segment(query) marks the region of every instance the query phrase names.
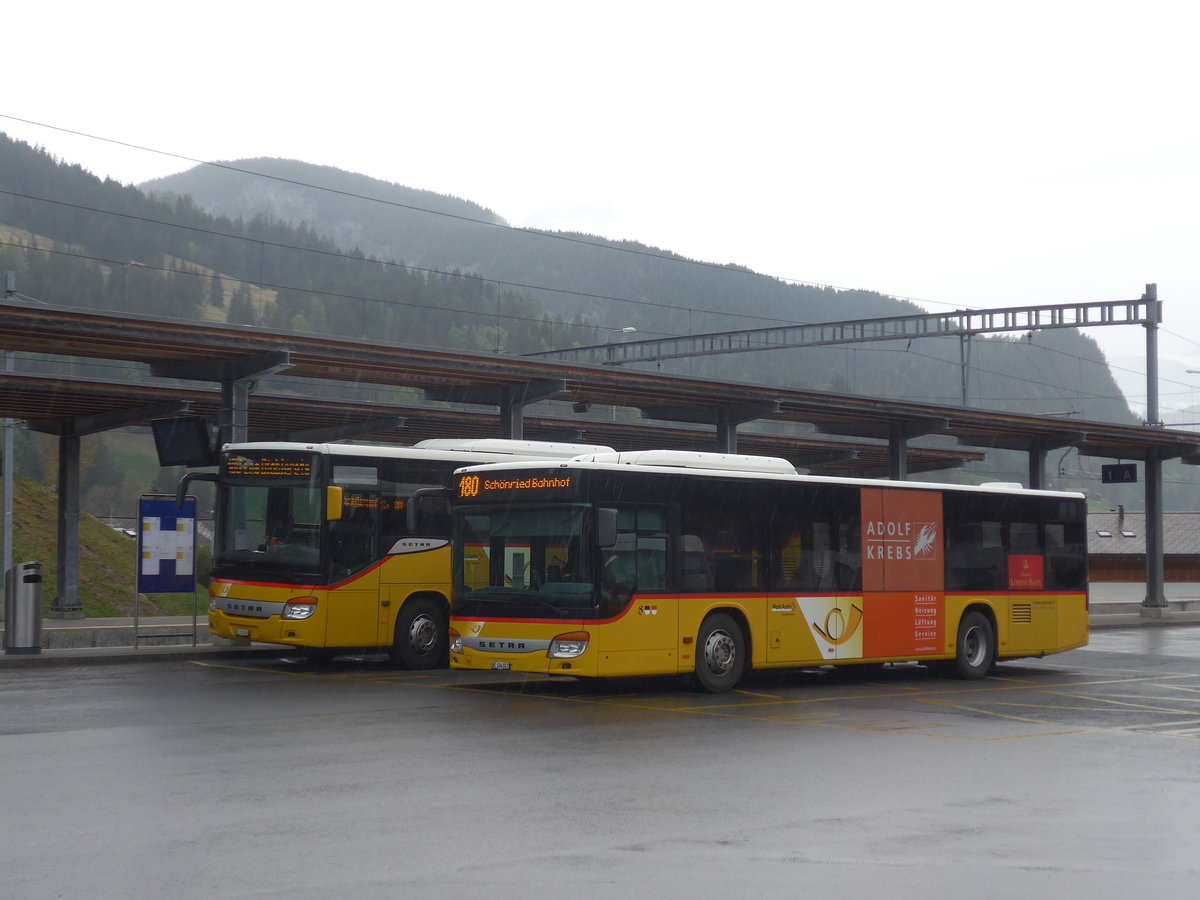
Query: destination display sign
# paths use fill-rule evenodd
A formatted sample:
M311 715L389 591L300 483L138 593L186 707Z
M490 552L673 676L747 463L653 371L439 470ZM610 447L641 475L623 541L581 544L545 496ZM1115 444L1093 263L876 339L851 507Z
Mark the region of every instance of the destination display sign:
M281 452L254 454L237 452L224 455L221 466L223 478L231 480L271 481L310 480L314 473L314 459L312 455Z
M570 493L575 481L575 474L547 473L530 474L520 473L468 474L458 476L457 497L461 499L481 499L502 494L509 495L562 496Z

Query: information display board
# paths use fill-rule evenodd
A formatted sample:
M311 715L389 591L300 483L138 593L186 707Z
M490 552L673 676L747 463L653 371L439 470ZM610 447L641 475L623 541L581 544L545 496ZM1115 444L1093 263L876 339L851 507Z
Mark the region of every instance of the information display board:
M194 593L196 578L196 499L187 497L182 508L177 507L175 497L162 495L142 495L139 499L138 555L137 589L138 593Z

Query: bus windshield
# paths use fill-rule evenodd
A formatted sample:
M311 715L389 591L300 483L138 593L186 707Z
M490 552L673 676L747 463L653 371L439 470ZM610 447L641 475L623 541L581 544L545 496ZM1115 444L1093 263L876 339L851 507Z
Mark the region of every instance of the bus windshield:
M214 571L236 570L239 577L262 578L293 583L316 583L322 578L321 540L324 524L323 508L324 491L318 463L310 454L276 453L271 455L230 457L223 462L213 563Z
M572 618L595 616L598 599L594 576L596 557L588 507L576 504L548 506L489 506L458 510L455 520L456 568L454 575L456 612L461 615L483 615L505 617Z

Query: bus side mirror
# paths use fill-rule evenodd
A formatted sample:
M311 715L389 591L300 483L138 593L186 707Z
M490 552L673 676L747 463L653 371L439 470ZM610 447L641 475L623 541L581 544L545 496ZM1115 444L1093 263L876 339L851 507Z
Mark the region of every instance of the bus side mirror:
M181 478L177 486L176 497L176 509L183 509L185 498L187 497L190 484L194 481L209 481L217 484L218 476L214 473L208 473L190 472L184 474Z
M335 485L328 485L326 492L326 519L329 521L338 521L342 518L343 510L343 487Z
M617 510L613 508L597 508L597 543L602 550L614 547L617 542Z

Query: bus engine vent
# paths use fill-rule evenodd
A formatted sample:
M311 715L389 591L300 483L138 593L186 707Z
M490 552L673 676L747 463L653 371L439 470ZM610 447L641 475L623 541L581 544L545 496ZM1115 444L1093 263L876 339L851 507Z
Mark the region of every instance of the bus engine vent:
M1011 624L1032 624L1033 619L1032 612L1032 605L1028 603L1018 603L1011 606Z

